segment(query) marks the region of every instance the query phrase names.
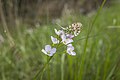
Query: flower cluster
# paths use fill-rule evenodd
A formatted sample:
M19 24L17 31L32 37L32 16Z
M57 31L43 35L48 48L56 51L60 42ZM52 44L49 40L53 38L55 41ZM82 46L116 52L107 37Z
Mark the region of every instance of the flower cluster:
M70 55L74 56L77 54L74 52L74 48L72 44L73 40L74 37L79 35L79 34L81 30L82 24L80 23L74 23L68 27L64 28L62 26L60 30L54 29L55 32L57 36L57 38L52 36L51 37L52 42L55 46L56 45L64 44L67 48L66 52ZM50 45L46 45L44 50L43 48L42 51L42 52L47 55L49 56L53 56L56 52L57 49L53 46L53 49Z

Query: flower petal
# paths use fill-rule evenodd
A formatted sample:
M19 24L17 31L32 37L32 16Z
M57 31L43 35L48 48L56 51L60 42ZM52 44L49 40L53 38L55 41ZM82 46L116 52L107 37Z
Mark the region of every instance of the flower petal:
M72 44L68 44L67 46L70 47L68 46L72 46Z
M56 52L56 48L52 48L50 52L51 53L55 53Z
M56 48L52 48L50 52L49 56L54 56L52 55L56 52Z
M45 49L46 52L50 52L51 50L51 46L50 45L46 45L45 48Z
M71 53L72 56L75 56L76 54L73 50Z
M73 48L72 44L68 44L67 46L67 50L69 50L73 51L74 50L74 46Z
M47 53L44 49L40 50L45 54L47 54Z
M73 38L75 36L71 34L66 34L67 38Z
M71 50L67 50L67 53L70 55L75 56L77 54L75 52Z
M67 40L66 39L66 35L65 34L61 35L62 42L63 41Z

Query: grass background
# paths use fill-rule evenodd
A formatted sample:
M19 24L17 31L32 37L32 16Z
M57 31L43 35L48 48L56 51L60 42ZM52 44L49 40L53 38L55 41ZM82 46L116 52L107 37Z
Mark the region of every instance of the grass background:
M80 22L84 25L82 31L79 36L74 39L74 44L77 55L73 57L74 56L69 56L69 55L62 52L63 48L60 49L52 59L46 69L43 75L42 79L45 80L120 80L120 68L119 70L120 64L120 36L119 38L120 32L120 3L116 3L112 5L114 6L103 8L94 25L91 33L89 38L88 39L88 43L86 49L86 53L84 56L84 51L85 43L87 35L87 30L96 14L96 11L91 13L86 16L74 13L63 15L60 20L56 21L61 25L69 25L74 22ZM54 28L60 29L59 25L53 24L47 24L34 29L28 29L24 27L24 29L19 29L14 35L15 47L10 48L9 44L9 40L6 39L4 43L0 46L0 80L32 80L38 70L40 70L47 61L47 56L42 53L41 50L47 44L51 44L51 40L49 36L54 35L55 37ZM20 26L24 26L26 25L22 25ZM83 62L82 60L84 60L84 64Z

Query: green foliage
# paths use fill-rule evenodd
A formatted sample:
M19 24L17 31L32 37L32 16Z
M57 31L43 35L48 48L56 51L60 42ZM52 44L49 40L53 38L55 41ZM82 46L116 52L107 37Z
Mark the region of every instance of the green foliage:
M89 38L88 37L88 42L86 48L86 55L84 55L84 51L86 40L88 27L95 16L95 13L88 15L90 16L85 16L77 14L69 15L69 17L64 17L60 19L60 25L69 24L73 23L75 21L79 22L79 21L83 24L83 28L81 33L80 34L76 39L75 37L75 42L74 44L77 55L73 57L67 54L63 55L62 50L56 53L56 54L52 59L43 74L42 79L45 80L120 80L120 68L119 70L120 64L120 46L119 48L120 43L120 39L119 34L120 36L120 30L118 26L120 26L120 15L119 17L120 11L120 7L119 5L115 5L113 6L108 8L104 8L100 13L100 14L96 20ZM45 47L43 46L47 44L51 44L50 35L55 35L54 32L54 28L61 28L56 25L50 24L42 26L38 28L30 30L26 29L19 31L19 33L14 37L16 46L11 48L8 44L8 40L5 41L0 47L0 80L32 80L35 75L43 66L47 61L47 57L41 51L41 49ZM82 60L84 60L84 64L83 62Z

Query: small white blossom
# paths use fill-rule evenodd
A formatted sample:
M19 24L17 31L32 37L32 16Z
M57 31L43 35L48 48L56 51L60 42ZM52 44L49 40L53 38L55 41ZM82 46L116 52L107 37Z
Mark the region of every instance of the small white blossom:
M43 48L41 51L45 54L49 56L53 56L54 53L55 55L56 49L57 48L51 48L51 46L50 45L46 45L44 50Z
M58 39L53 37L52 35L51 37L51 41L52 39L53 44L58 44L59 42L59 40Z
M74 46L73 48L72 44L68 44L67 47L67 53L70 55L75 56L77 54L72 50L74 50Z

